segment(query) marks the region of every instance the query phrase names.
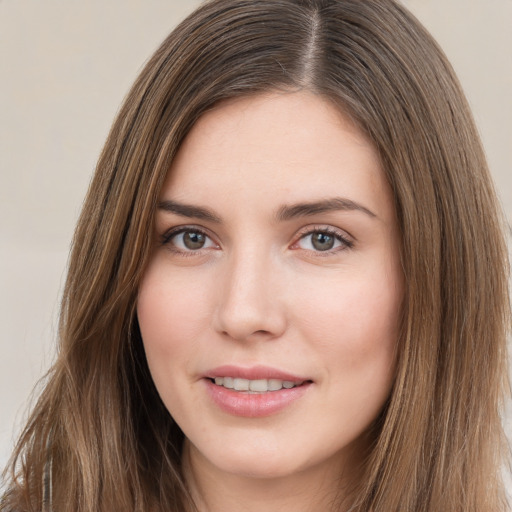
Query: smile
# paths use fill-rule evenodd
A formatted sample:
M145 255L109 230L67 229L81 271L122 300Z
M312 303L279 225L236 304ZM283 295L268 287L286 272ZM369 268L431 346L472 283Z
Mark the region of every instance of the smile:
M204 375L202 379L207 395L215 406L225 413L234 416L252 418L264 417L283 412L291 407L304 396L310 394L313 385L313 381L304 376L294 375L276 368L261 366L243 367L239 366L225 365L211 370Z
M253 380L242 378L237 378L227 376L223 377L215 377L214 382L217 386L221 386L225 388L241 392L256 393L274 392L283 389L290 389L303 384L303 381L294 382L294 381L275 379L259 379Z

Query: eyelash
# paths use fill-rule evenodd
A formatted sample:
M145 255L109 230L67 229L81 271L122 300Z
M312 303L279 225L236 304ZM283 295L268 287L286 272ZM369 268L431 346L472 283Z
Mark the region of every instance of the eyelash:
M324 234L333 237L336 241L340 242L341 246L336 248L323 251L318 250L302 249L320 256L328 256L341 251L353 248L354 244L349 238L340 231L331 227L325 226L315 226L312 228L306 228L298 237L291 247L292 249L309 236L316 234ZM184 233L194 233L202 235L208 239L213 241L212 237L204 230L195 226L182 226L170 230L162 235L161 240L161 244L168 247L171 251L184 256L193 256L198 254L203 249L191 250L183 250L176 247L170 243L174 237Z
M353 248L354 242L340 230L327 226L315 226L312 228L306 228L299 236L296 242L293 243L292 247L296 246L302 240L315 234L324 234L332 237L337 241L342 245L339 247L323 251L303 249L314 253L319 256L328 256L337 253L337 252Z
M163 234L161 238L161 244L168 247L171 251L180 255L185 256L193 256L200 252L202 249L194 250L182 250L174 246L171 242L173 238L181 234L186 233L194 233L202 235L207 239L212 240L212 237L204 230L198 227L194 226L182 226L170 230Z

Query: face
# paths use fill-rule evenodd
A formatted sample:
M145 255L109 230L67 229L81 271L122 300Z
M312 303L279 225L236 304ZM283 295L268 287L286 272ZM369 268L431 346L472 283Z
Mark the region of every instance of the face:
M183 143L163 186L155 223L155 249L139 290L137 312L150 371L163 402L186 436L191 461L217 472L259 477L276 477L344 466L355 453L360 453L363 436L384 405L393 382L398 319L402 294L402 276L399 263L399 237L391 193L373 146L337 109L321 97L305 92L267 95L229 101L202 116Z

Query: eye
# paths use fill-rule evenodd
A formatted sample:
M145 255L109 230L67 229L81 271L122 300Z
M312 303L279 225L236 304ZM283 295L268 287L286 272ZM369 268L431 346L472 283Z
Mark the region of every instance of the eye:
M195 252L203 249L216 248L217 246L207 234L196 228L180 228L167 233L163 238L163 244L168 245L174 250L178 252Z
M336 230L324 228L319 229L315 229L303 234L295 244L293 248L297 248L317 252L336 252L353 246L353 242L340 232Z

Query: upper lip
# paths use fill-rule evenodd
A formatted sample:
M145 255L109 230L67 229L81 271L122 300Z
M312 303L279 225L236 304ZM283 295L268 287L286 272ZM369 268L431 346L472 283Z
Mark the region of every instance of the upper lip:
M207 371L204 375L205 378L214 379L217 377L226 377L241 378L251 380L272 379L295 382L303 382L309 380L311 380L306 377L296 375L274 368L260 365L248 367L242 367L231 365L223 365Z

